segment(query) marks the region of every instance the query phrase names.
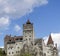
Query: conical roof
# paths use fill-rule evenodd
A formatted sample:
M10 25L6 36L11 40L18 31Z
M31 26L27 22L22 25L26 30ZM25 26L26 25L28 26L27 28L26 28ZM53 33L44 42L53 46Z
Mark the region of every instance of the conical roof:
M47 44L48 45L49 44L53 44L53 41L50 33L49 38Z
M30 20L28 19L26 23L27 24L31 24Z

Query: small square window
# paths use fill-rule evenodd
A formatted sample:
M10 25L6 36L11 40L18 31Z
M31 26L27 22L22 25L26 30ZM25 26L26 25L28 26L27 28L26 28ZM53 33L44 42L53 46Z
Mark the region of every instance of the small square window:
M26 35L25 37L27 37Z
M18 48L19 50L19 47Z
M27 39L26 38L26 40L27 40Z
M17 54L17 51L16 52Z
M18 53L20 52L19 50Z
M30 35L30 37L31 37L31 36Z
M14 53L13 51L12 54Z
M10 52L9 53L10 55Z
M30 37L29 40L31 40Z
M49 52L50 51L46 52L49 53Z

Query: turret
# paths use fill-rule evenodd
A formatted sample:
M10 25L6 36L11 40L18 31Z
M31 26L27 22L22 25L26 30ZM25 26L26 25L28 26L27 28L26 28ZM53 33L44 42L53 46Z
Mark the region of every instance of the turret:
M28 19L26 23L27 24L32 24L29 19Z
M49 46L53 47L54 45L54 43L52 39L51 35L50 33L49 38L47 44Z
M55 46L53 49L53 56L58 56L58 50Z

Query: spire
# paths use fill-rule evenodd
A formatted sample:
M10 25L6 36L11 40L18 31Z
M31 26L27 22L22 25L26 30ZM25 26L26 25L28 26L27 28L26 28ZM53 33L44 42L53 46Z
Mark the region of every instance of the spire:
M49 38L47 44L48 45L49 44L53 44L53 41L50 33Z
M30 20L28 19L26 23L27 24L31 24Z

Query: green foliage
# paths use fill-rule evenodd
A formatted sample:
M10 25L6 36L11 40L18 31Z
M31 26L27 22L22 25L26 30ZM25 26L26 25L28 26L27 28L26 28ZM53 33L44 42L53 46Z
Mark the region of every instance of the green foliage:
M27 53L21 53L20 56L31 56L31 54Z
M1 50L3 49L1 47L0 50L0 56L6 56L5 52Z
M18 54L13 55L16 56L30 56L32 55L26 52L22 52Z
M31 56L31 54L27 53L20 53L22 54L13 55L16 56Z
M0 56L2 56L2 49L0 47Z

